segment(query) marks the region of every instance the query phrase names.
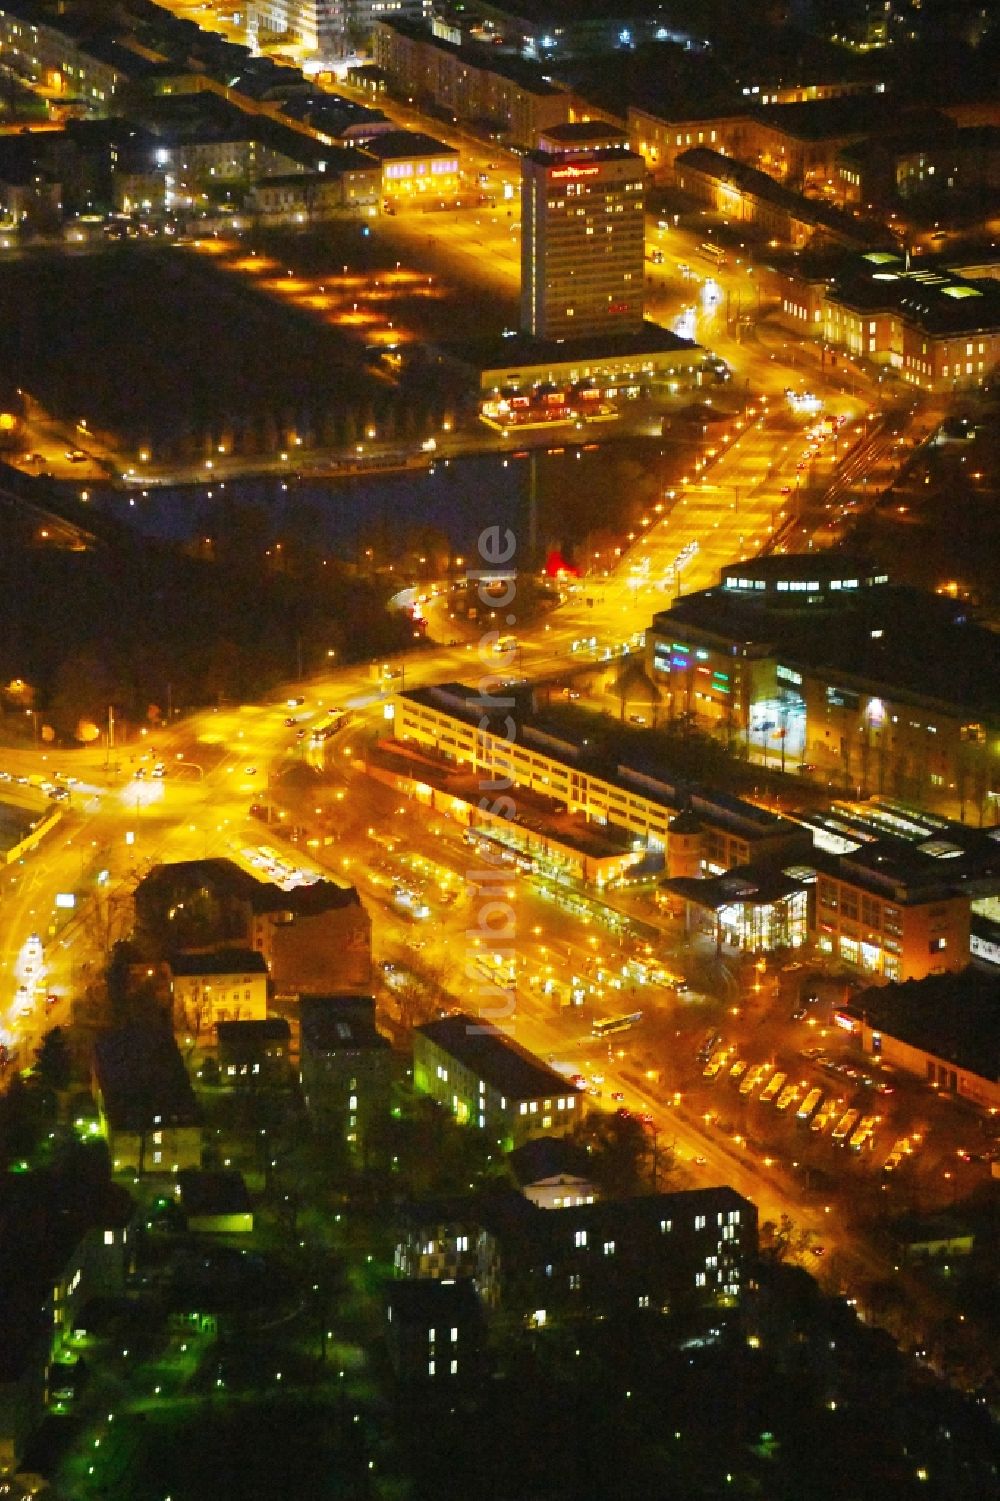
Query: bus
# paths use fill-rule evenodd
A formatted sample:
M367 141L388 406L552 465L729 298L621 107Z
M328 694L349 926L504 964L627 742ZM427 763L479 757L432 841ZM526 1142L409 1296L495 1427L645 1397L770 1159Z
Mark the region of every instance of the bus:
M779 1094L785 1083L787 1077L786 1073L778 1071L774 1074L760 1095L759 1099L761 1103L770 1103Z
M642 1020L642 1011L637 1012L620 1016L595 1020L592 1027L592 1034L597 1038L628 1030Z
M764 1079L770 1070L770 1064L758 1064L748 1071L739 1086L739 1094L745 1097L750 1095Z
M860 1112L856 1109L850 1109L843 1115L833 1130L832 1139L839 1145L844 1145L854 1130L860 1117Z
M720 1047L713 1053L703 1070L703 1078L714 1080L725 1065L730 1055L730 1049L726 1047Z
M873 1114L863 1118L851 1137L849 1145L852 1150L859 1152L866 1148L874 1150L874 1141L876 1118Z
M310 739L312 744L320 744L331 738L335 733L347 724L351 716L347 711L339 710L330 710L313 728Z
M699 249L700 253L717 267L725 266L728 257L723 247L714 242L707 241L700 244Z
M819 1104L822 1097L822 1087L813 1087L806 1095L796 1113L796 1120L803 1124L807 1121Z
M776 1110L783 1113L788 1110L799 1096L800 1088L798 1084L793 1082L786 1085L776 1102Z
M810 1123L810 1130L819 1133L823 1132L830 1123L838 1117L841 1102L836 1097L828 1096Z

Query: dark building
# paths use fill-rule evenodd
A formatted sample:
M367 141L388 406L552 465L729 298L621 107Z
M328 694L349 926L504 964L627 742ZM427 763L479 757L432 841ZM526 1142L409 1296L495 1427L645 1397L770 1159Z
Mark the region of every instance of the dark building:
M165 956L180 951L245 946L261 952L279 993L362 992L371 985L370 920L355 889L324 880L287 890L272 882L261 881L229 859L217 858L158 865L138 883L135 894L136 921L142 936Z
M451 1282L412 1279L392 1283L387 1294L386 1319L386 1337L391 1367L398 1383L403 1386L445 1382L454 1385L476 1379L483 1370L485 1321L481 1304L471 1280L465 1279Z
M287 1019L274 1017L259 1021L224 1021L217 1024L219 1079L221 1084L239 1088L243 1087L284 1086L290 1082L290 1027Z
M114 1171L171 1172L201 1165L202 1119L182 1058L171 1033L165 1028L133 1024L98 1036L93 1048L93 1090Z
M396 1246L396 1269L404 1275L435 1278L472 1277L484 1305L538 1326L565 1318L612 1316L642 1309L673 1313L697 1308L736 1306L743 1295L747 1263L757 1251L757 1215L756 1206L728 1187L718 1187L545 1209L514 1192L464 1204L412 1206L403 1219Z
M376 1028L374 999L366 996L303 996L300 1003L300 1079L307 1111L319 1129L344 1139L352 1155L365 1158L373 1127L388 1117L393 1058L389 1042Z
M925 1081L934 1089L956 1096L993 1115L1000 1109L1000 977L970 967L958 973L936 974L923 979L864 990L844 1012L864 1050Z
M655 616L645 638L649 673L664 693L669 717L690 716L704 729L722 731L730 742L742 741L752 757L788 770L804 762L847 790L877 792L932 807L936 796L983 807L1000 780L1000 719L994 686L1000 674L1000 642L995 634L969 619L967 605L946 596L890 582L887 572L849 555L831 552L767 557L723 569L718 586L689 595Z
M0 1477L0 1491L5 1475L18 1469L28 1443L48 1411L64 1413L72 1406L77 1386L77 1356L67 1342L91 1299L122 1295L131 1257L130 1227L134 1205L126 1190L110 1183L82 1180L54 1170L36 1169L28 1173L0 1173Z

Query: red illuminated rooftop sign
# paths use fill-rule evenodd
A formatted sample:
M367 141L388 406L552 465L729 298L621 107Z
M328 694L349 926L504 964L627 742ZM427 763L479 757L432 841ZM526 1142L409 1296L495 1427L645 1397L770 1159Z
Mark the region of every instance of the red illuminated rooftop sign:
M550 170L550 179L558 180L576 179L598 175L600 169L597 164L585 166L576 166L572 165Z

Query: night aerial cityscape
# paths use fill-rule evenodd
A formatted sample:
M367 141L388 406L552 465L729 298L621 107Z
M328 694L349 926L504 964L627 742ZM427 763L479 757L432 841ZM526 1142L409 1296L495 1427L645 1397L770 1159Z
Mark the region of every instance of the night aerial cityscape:
M1000 7L977 0L0 0L0 1501L996 1501L1000 1496Z

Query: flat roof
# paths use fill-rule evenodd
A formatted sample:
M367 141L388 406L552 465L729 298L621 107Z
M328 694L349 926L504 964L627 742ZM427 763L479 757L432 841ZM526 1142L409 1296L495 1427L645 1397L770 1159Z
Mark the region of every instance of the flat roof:
M539 135L548 140L564 143L567 148L577 147L592 139L604 139L615 137L625 142L628 142L628 132L624 127L601 119L566 122L550 126L539 131Z
M737 866L719 876L702 878L674 877L661 882L661 887L691 903L708 911L717 912L728 906L761 906L771 904L807 890L804 883L790 876L777 864Z
M558 1095L575 1095L579 1093L575 1086L495 1026L472 1014L459 1013L427 1023L416 1029L418 1037L423 1037L463 1064L512 1100Z
M568 164L583 163L613 164L620 161L632 162L637 176L644 178L646 169L642 156L638 153L615 146L607 146L591 149L569 146L565 150L556 152L540 149L531 150L524 153L524 159L548 170L556 170L564 163Z
M849 1010L875 1029L995 1083L1000 1080L1000 977L969 966L965 970L867 989L856 997Z
M633 333L613 333L563 340L542 340L521 333L508 337L492 338L442 346L446 353L481 371L512 369L528 366L550 366L607 360L639 359L675 353L689 355L699 350L699 345L655 324L645 323Z
M247 902L256 913L290 912L301 917L351 906L361 906L356 888L339 886L328 880L321 880L287 890L275 883L260 880L230 859L217 857L205 859L162 863L154 867L140 882L137 890L139 902L152 900L161 890L166 895L180 887L215 889Z
M515 702L498 710L498 733L503 734L507 715L512 716L521 729L520 741L533 741L533 748L567 766L573 766L633 794L640 794L674 814L688 807L716 826L723 826L751 840L784 831L793 836L797 828L789 819L729 793L708 788L665 774L652 750L644 754L631 750L627 761L618 759L613 766L592 762L582 747L560 736L546 733L544 717L534 717L529 701L515 689L508 694ZM489 706L482 703L479 689L453 682L406 690L401 697L490 731L491 721Z
M839 274L828 296L830 300L858 312L894 311L903 319L930 334L944 337L1000 329L1000 281L992 277L973 278L961 275L938 264L926 264L921 260L908 264L903 256L884 252L874 252L855 259Z
M1000 681L1000 636L971 621L962 602L892 582L880 588L852 590L850 607L835 610L776 608L743 599L734 591L716 587L683 597L654 617L652 630L684 640L682 631L700 631L722 643L738 643L741 648L755 645L789 666L838 680L847 691L891 696L895 694L949 711L970 712L996 719L998 712L996 684Z
M376 25L385 27L422 44L459 59L470 67L507 78L528 92L540 96L552 95L562 92L543 75L541 68L527 60L464 38L458 45L432 33L429 27L419 21L399 16L377 16Z
M422 132L399 129L375 134L365 140L363 150L381 160L391 160L443 155L456 156L458 148L450 146Z
M188 1216L245 1214L250 1213L252 1208L247 1186L241 1173L235 1170L214 1170L186 1169L178 1173L177 1178L181 1191L181 1206Z
M304 1050L326 1053L345 1051L390 1049L389 1041L376 1029L374 997L344 996L302 996L299 1003L301 1037Z

